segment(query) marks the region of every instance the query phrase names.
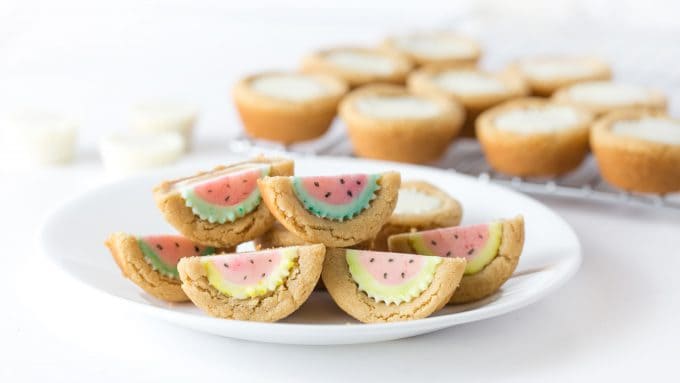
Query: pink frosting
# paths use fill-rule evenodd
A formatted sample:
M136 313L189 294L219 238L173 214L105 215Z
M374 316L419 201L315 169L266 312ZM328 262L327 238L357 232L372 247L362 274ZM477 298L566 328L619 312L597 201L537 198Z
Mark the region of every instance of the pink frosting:
M274 270L281 260L280 252L274 250L259 252L222 255L212 257L212 261L215 268L218 269L222 277L231 283L241 285L255 285L262 279L268 276Z
M257 180L262 176L262 171L259 167L252 169L247 169L227 174L211 180L198 184L194 189L194 193L199 197L205 201L212 204L222 206L231 206L239 204L249 196L257 186Z
M452 227L425 231L418 233L426 245L432 250L435 255L447 257L462 257L468 259L474 258L476 254L485 244L489 237L489 231L488 224L480 224L464 227Z
M306 177L301 178L303 186L306 192L318 200L331 205L342 205L350 202L361 193L362 190L367 186L368 174L352 174L349 175Z
M154 235L143 237L142 239L164 263L170 266L176 266L180 259L184 257L201 255L201 254L207 247L199 245L184 237L175 235Z
M378 281L387 285L396 285L407 281L419 273L423 264L423 257L416 255L385 252L363 251L358 251L360 264Z

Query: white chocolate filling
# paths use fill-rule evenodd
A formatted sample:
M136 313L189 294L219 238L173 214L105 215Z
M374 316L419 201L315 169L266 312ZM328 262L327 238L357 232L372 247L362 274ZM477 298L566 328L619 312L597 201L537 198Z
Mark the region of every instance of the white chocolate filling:
M448 71L436 75L432 80L441 88L455 94L496 94L506 91L505 85L498 79L490 75L474 71Z
M170 103L154 102L135 106L132 111L132 127L134 131L144 133L176 132L181 134L185 141L185 149L188 148L191 139L191 135L197 119L198 112L197 108L191 105L175 103Z
M425 193L411 188L403 188L399 190L397 204L393 213L394 214L404 215L421 214L432 212L440 207L442 203L440 199L431 195Z
M396 46L400 49L410 53L426 57L437 58L445 58L468 57L476 54L476 46L467 40L448 35L432 34L415 34L412 35L396 37L394 41Z
M78 125L77 121L55 114L38 110L21 110L2 117L0 124L0 153L5 160L12 162L20 168L25 166L59 164L71 161L75 153Z
M174 132L150 133L134 133L120 133L112 134L103 138L100 143L100 154L105 167L115 173L129 173L138 170L162 166L174 162L181 156L185 149L185 142L181 134Z
M395 69L395 64L393 60L386 56L381 55L377 53L373 53L357 51L351 51L333 51L325 55L325 59L329 62L345 70L356 72L361 72L370 74L387 75L394 73Z
M610 82L590 82L586 83L577 84L569 88L569 95L572 100L587 103L611 105L624 105L649 102L651 97L649 90L644 88L625 84L621 84Z
M402 118L430 118L438 115L441 111L439 106L430 100L414 96L378 96L373 95L369 96L365 96L356 100L355 104L359 112L366 115L377 118L393 119Z
M552 59L547 58L545 59L529 59L520 63L522 71L532 77L543 79L568 78L579 78L589 76L595 72L595 68L590 60L574 58Z
M521 134L546 133L555 132L571 128L582 122L582 116L573 108L566 106L550 105L542 107L531 107L507 111L497 116L494 122L494 126L498 129Z
M255 78L251 83L251 88L255 91L264 95L271 97L288 101L306 101L321 97L328 93L328 87L314 77L295 74L274 74L272 75L265 75Z
M646 117L638 120L631 120L617 121L612 125L611 130L615 134L637 138L644 140L666 144L675 145L680 145L680 122L661 118Z

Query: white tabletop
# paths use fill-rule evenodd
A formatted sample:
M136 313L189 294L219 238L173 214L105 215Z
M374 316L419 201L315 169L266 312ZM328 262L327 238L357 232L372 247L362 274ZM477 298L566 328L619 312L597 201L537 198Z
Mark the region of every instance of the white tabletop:
M268 67L294 67L297 55L324 42L371 40L409 19L392 12L382 20L379 12L370 17L371 26L357 23L352 29L352 12L345 12L342 27L333 27L328 20L299 17L299 23L283 27L272 14L261 20L256 13L228 22L200 7L172 7L158 19L150 9L122 10L96 9L97 16L48 32L70 9L66 7L31 15L23 8L12 19L23 26L5 46L9 60L2 62L0 102L75 104L85 113L79 157L72 167L1 175L0 200L4 202L0 231L5 244L0 257L5 274L0 280L0 297L6 308L0 311L0 382L49 380L74 382L195 381L390 381L401 382L474 381L569 382L579 380L631 381L678 380L676 363L680 341L680 289L676 279L680 264L680 215L656 210L584 203L556 199L544 200L574 227L583 245L584 263L576 276L561 289L536 304L504 316L406 340L366 345L326 347L285 346L236 341L182 329L112 306L56 270L36 249L34 237L42 215L65 199L107 179L96 158L96 138L103 132L125 127L129 105L144 98L167 95L196 101L204 111L197 148L201 157L218 157L225 149L228 136L237 130L228 94L229 85L240 73ZM139 35L139 24L162 25L187 18L192 21L166 35L151 27ZM105 33L94 27L108 15L122 20ZM211 42L183 39L183 35L216 36ZM420 27L436 17L431 13L419 12ZM154 56L146 52L150 44L158 50ZM191 68L179 74L176 68ZM271 37L281 40L271 45Z

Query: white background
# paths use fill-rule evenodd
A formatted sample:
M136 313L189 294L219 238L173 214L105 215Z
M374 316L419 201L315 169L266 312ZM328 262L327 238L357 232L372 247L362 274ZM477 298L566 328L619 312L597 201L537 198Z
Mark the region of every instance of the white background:
M407 340L371 345L335 347L294 347L258 344L213 337L180 329L108 306L52 268L34 248L34 234L42 215L62 200L106 178L98 163L95 144L102 133L128 127L128 110L133 103L156 98L186 100L202 107L198 147L217 157L239 128L228 93L235 79L248 72L271 68L295 68L302 54L322 45L351 42L373 44L387 33L437 26L453 27L466 13L508 15L534 23L579 23L584 17L604 23L645 40L638 30L652 30L655 36L676 37L678 5L670 1L566 2L515 1L511 6L502 2L450 2L419 1L414 3L349 1L334 5L311 1L293 3L250 1L246 4L211 1L121 1L106 3L87 1L4 1L0 3L0 112L28 104L75 114L82 120L79 153L75 166L29 173L3 175L0 199L4 204L0 229L4 245L0 256L4 271L0 283L0 381L182 381L195 380L246 381L513 381L638 380L677 381L680 301L676 270L680 269L680 215L673 213L545 199L574 226L583 244L585 261L579 274L561 290L539 303L509 315ZM679 65L657 48L654 55L636 56L636 60L653 61L666 70L647 74L655 79L675 78ZM574 47L566 35L554 45ZM496 46L503 45L506 36L496 36ZM460 25L475 31L475 24ZM501 65L490 58L489 65Z

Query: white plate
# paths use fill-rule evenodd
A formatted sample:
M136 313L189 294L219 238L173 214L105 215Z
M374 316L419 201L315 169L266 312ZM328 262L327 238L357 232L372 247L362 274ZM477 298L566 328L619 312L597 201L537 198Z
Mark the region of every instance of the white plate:
M156 209L151 196L151 188L161 180L187 174L179 171L159 173L120 181L89 191L60 207L46 219L40 232L40 245L45 255L72 277L101 293L103 297L115 297L115 303L125 304L158 318L192 329L229 337L266 342L297 344L346 344L382 341L419 335L459 324L497 316L525 306L543 297L568 280L578 269L581 259L579 242L573 230L558 216L548 208L532 199L504 188L450 172L431 168L372 161L308 157L296 160L297 174L307 174L400 171L403 179L424 179L442 188L460 200L464 208L464 224L485 222L493 219L523 214L526 222L526 240L523 254L515 274L499 292L484 301L466 305L449 306L429 318L419 320L382 324L360 324L339 310L325 292L315 292L303 307L287 319L277 323L264 323L218 319L207 316L190 304L170 305L149 297L122 276L102 242L110 232L119 231L141 234L173 232Z

